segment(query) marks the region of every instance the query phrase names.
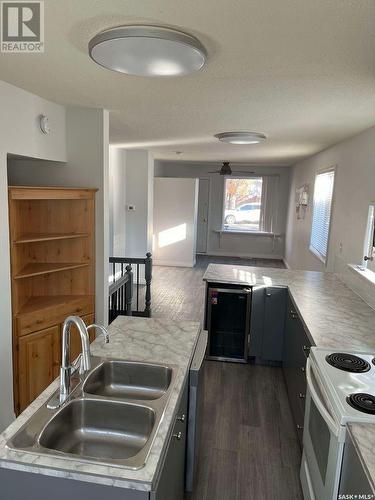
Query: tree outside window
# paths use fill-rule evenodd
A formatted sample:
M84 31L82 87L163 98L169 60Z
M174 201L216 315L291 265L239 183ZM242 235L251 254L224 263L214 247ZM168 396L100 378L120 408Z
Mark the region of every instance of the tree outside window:
M257 178L228 178L225 180L224 201L224 209L223 226L226 230L249 231L261 231L262 198L263 180L261 176Z

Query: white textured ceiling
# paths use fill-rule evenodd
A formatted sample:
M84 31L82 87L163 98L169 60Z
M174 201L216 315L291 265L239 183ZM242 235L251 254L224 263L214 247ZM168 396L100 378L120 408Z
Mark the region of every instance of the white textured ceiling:
M0 54L0 78L56 102L68 104L108 108L111 112L111 142L129 147L150 148L158 159L216 161L231 160L255 163L290 164L375 124L375 0L63 0L46 0L46 53L39 55ZM209 62L202 71L185 77L148 79L117 74L95 65L87 56L87 43L93 35L106 28L131 23L161 24L175 27L196 35L208 49ZM232 146L219 143L212 137L215 133L229 130L247 130L265 133L270 138L266 143L254 146ZM184 153L176 157L177 150Z

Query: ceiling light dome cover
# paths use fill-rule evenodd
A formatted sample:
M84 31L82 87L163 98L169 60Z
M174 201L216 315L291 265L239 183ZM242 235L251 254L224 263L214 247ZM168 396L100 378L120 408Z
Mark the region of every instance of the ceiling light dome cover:
M265 141L267 138L265 134L254 132L222 132L224 133L219 133L214 136L218 139L223 142L233 144L257 144Z
M118 72L140 76L181 76L199 70L204 66L207 56L206 50L199 40L193 36L170 28L155 26L130 25L132 26L121 26L103 31L89 41L89 55L95 62L104 67Z

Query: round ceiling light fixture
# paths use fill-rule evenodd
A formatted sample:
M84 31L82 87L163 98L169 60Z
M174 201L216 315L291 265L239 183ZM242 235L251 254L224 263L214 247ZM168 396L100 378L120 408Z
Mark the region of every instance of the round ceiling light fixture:
M214 136L222 142L241 145L257 144L265 141L267 138L264 134L253 132L222 132L224 133L219 133Z
M144 76L181 76L201 69L206 62L207 54L205 49L198 39L188 34L169 28L154 26L129 25L117 27L103 31L89 41L89 55L95 62L104 67L115 71L131 75Z

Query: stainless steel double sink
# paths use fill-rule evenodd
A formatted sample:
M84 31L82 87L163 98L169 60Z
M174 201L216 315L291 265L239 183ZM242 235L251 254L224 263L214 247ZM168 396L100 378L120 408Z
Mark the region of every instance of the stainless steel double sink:
M134 469L138 469L144 466L154 438L161 421L175 381L175 367L139 362L108 360L92 357L93 368L87 375L74 382L77 384L64 405L56 410L50 410L45 403L15 434L6 444L9 449L69 459L124 467Z

